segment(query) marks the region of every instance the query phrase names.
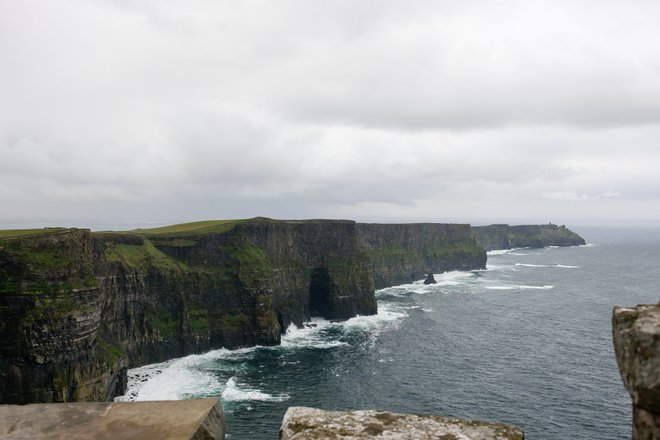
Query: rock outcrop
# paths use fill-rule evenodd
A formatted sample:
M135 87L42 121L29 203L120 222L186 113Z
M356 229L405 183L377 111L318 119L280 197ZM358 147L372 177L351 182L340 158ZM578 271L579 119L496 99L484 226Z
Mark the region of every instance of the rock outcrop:
M421 223L419 224L357 224L357 230L372 266L374 282L377 289L389 286L407 283L424 278L428 271L439 273L452 270L469 270L486 268L486 253L476 242L469 225L459 224L439 224Z
M413 440L431 439L502 440L524 440L524 434L520 429L510 426L496 423L448 418L430 415L416 415L374 411L327 411L303 407L291 407L286 411L280 431L280 440L300 440L333 439L367 439L372 438L396 440L402 439Z
M621 375L625 386L632 397L633 407L633 440L660 440L660 304L654 305L640 305L634 308L615 307L612 318L614 347Z
M511 226L504 224L496 224L485 226L473 226L472 231L479 246L483 247L487 251L498 249L507 249L525 247L539 248L549 246L572 246L585 245L584 239L564 226L558 226L553 224L541 225L523 225Z
M225 438L225 420L220 402L216 399L199 399L183 401L162 401L119 403L76 403L13 405L0 405L0 438L32 440L36 439L99 440L168 439L185 440L221 440Z
M3 231L0 241L0 403L60 402L109 400L125 392L126 368L217 348L279 344L281 334L292 323L299 326L313 315L336 320L377 313L374 288L420 279L429 268L435 271L479 268L485 266L485 252L476 245L467 225L360 225L350 221L280 221L258 218L249 220L204 222L128 232L96 233L80 229L59 229L32 231Z

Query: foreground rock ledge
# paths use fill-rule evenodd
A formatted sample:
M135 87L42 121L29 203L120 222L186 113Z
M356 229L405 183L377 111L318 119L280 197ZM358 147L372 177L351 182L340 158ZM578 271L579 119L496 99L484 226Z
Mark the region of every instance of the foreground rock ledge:
M660 440L660 305L639 305L633 308L615 307L612 318L613 334L613 340L618 364L623 381L633 400L633 440Z
M388 439L486 440L524 440L524 434L520 429L507 425L487 422L466 420L427 415L423 416L374 411L327 411L304 407L290 407L285 415L280 431L280 440L344 439L348 438L355 439L369 438Z
M119 403L76 403L13 405L0 405L0 438L23 439L64 439L68 440L89 439L145 439L200 440L223 439L225 432L225 422L220 402L215 399L200 399L184 401L162 401Z

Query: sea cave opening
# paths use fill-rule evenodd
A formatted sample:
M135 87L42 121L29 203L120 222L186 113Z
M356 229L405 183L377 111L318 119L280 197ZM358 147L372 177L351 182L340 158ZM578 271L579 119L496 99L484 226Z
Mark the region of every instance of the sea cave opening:
M313 270L311 274L311 280L309 294L309 306L310 316L320 316L329 319L331 314L330 304L331 286L332 281L328 269L325 267L320 267Z

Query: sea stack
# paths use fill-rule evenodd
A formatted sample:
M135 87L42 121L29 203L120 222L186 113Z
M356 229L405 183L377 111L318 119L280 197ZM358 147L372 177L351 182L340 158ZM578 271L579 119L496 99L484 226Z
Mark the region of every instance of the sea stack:
M429 272L424 282L425 285L434 284L436 284L437 283L432 272Z

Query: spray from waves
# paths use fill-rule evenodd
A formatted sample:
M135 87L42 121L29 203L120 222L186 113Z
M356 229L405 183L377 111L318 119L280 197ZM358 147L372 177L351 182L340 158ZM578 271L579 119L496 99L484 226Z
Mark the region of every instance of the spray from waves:
M512 252L513 249L499 249L495 250L487 251L487 256L490 257L490 256L503 255Z
M220 393L222 385L218 380L214 372L219 364L218 360L226 356L231 351L224 349L219 349L200 355L191 355L159 363L142 366L128 371L128 387L126 395L115 398L116 401L174 400L181 400L193 395L216 395ZM243 354L249 351L242 350ZM254 350L255 346L249 350Z
M344 321L329 321L322 318L315 317L301 328L291 323L281 339L281 348L302 348L325 349L349 345L341 338L345 332L358 331L364 331L376 336L384 329L397 327L400 321L408 316L403 307L387 303L379 303L378 313L374 315L357 316Z
M283 394L275 396L265 393L257 389L251 388L244 384L240 384L237 382L235 377L231 377L225 384L221 395L223 402L261 401L270 401L279 402L287 400L291 397L287 394Z
M314 317L310 322L306 323L300 328L294 324L290 324L285 333L281 338L281 347L288 348L303 348L326 349L339 346L348 345L345 342L328 338L327 332L336 325L332 322L321 318Z

